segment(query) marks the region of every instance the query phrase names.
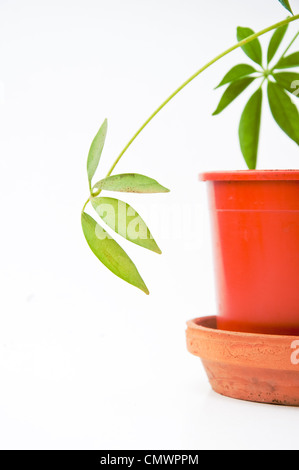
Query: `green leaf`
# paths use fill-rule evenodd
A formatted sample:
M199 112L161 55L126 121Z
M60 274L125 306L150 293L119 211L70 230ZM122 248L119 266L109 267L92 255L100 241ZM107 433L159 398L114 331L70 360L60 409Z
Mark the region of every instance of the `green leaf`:
M110 176L100 181L94 185L93 192L97 193L94 190L104 190L120 192L139 193L166 193L170 190L162 186L155 180L146 176L138 174L120 174L118 175Z
M242 49L247 56L252 60L258 64L262 66L262 50L261 45L258 39L255 39L242 47ZM255 34L253 30L249 28L242 27L238 27L237 30L237 37L239 42L245 39L254 34Z
M291 7L288 0L279 0L280 3L292 14L293 14Z
M132 285L142 290L145 294L150 294L136 267L133 262L125 252L111 236L90 216L84 212L82 214L82 229L87 242L90 248L94 254L110 271L120 278Z
M275 69L280 69L291 68L299 66L299 52L296 52L286 57L284 57L278 62L274 68Z
M271 39L269 44L267 56L267 60L268 64L271 62L275 55L286 33L288 28L288 24L283 26L276 29Z
M228 106L255 80L256 79L251 77L247 77L240 80L236 81L229 85L229 86L224 93L216 110L214 111L213 116L217 115L220 113Z
M248 102L242 114L239 129L239 135L241 150L247 165L249 169L254 169L256 168L258 152L260 130L262 106L262 97L263 99L262 89L260 88L253 95Z
M273 116L275 120L281 129L293 140L299 145L299 116L298 109L292 101L288 94L277 84L269 81L268 88L268 96L270 108Z
M220 87L230 83L234 81L239 80L243 78L256 72L257 72L251 65L245 64L239 64L231 69L225 76L218 86L217 85L216 89Z
M277 73L273 74L274 77L278 84L289 92L295 96L299 97L299 74L294 72L279 72L281 73Z
M153 238L150 231L145 223L138 213L128 204L118 199L105 197L101 197L99 198L93 198L91 202L93 207L97 213L107 225L117 233L129 241L140 246L156 253L161 254L162 252Z
M107 133L108 124L107 120L105 120L99 131L93 141L90 148L88 156L87 167L88 179L90 188L91 190L91 183L95 173L98 167L104 146Z

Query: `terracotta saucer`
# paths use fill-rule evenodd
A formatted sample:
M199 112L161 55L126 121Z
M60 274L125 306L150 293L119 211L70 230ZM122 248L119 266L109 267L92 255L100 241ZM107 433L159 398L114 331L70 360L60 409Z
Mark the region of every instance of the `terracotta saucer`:
M194 319L187 323L187 347L189 352L196 356L200 357L214 391L225 396L242 400L264 403L292 406L299 406L299 337L231 332L217 329L217 316Z

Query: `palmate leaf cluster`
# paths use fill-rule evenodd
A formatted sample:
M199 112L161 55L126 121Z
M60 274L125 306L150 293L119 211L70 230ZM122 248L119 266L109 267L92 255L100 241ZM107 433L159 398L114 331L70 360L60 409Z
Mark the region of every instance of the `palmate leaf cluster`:
M240 120L239 129L239 138L242 154L249 169L255 169L257 165L261 120L264 95L264 84L267 84L267 99L274 119L278 126L299 146L299 115L296 101L299 94L299 75L298 71L299 63L299 52L288 53L290 46L294 43L294 39L282 55L277 60L276 55L287 32L288 25L276 29L272 36L265 56L266 66L263 66L263 53L260 41L256 39L242 47L243 51L254 64L241 63L235 66L228 72L216 89L228 85L213 115L218 115L248 88L256 84L258 85L245 107ZM255 33L251 28L238 27L237 32L237 37L240 42Z
M161 254L160 250L145 222L135 210L129 204L115 197L99 197L102 191L122 193L135 193L144 194L167 193L168 189L162 186L155 180L146 176L134 173L109 176L93 184L92 181L98 168L105 143L107 132L107 120L105 120L90 147L87 163L87 171L90 194L89 202L105 226L132 243L156 253ZM149 294L148 289L133 261L118 243L102 225L86 212L84 207L81 216L82 229L86 240L92 252L111 272L123 280Z

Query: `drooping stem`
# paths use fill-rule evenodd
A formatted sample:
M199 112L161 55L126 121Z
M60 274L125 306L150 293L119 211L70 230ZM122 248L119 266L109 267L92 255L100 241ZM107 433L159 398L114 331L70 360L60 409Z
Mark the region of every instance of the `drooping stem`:
M89 198L85 203L82 209L82 214L89 203L91 199L91 197L89 197Z
M211 66L230 53L239 48L249 43L263 35L276 29L299 19L299 15L295 15L297 16L290 17L285 20L275 24L259 32L252 35L236 44L228 49L224 52L217 56L201 68L188 79L161 104L157 109L145 122L141 127L134 135L122 151L113 164L108 173L106 177L110 176L121 159L126 152L141 133L160 111L177 95L196 78L203 72ZM292 43L289 47L290 47L296 38L295 37Z

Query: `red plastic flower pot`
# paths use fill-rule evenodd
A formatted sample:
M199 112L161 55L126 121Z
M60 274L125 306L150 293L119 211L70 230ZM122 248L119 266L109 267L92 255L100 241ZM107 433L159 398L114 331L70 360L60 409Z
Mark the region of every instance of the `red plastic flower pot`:
M214 256L218 303L218 329L242 332L295 335L299 335L299 170L288 171L244 171L205 173L200 176L200 181L207 181L212 224Z

